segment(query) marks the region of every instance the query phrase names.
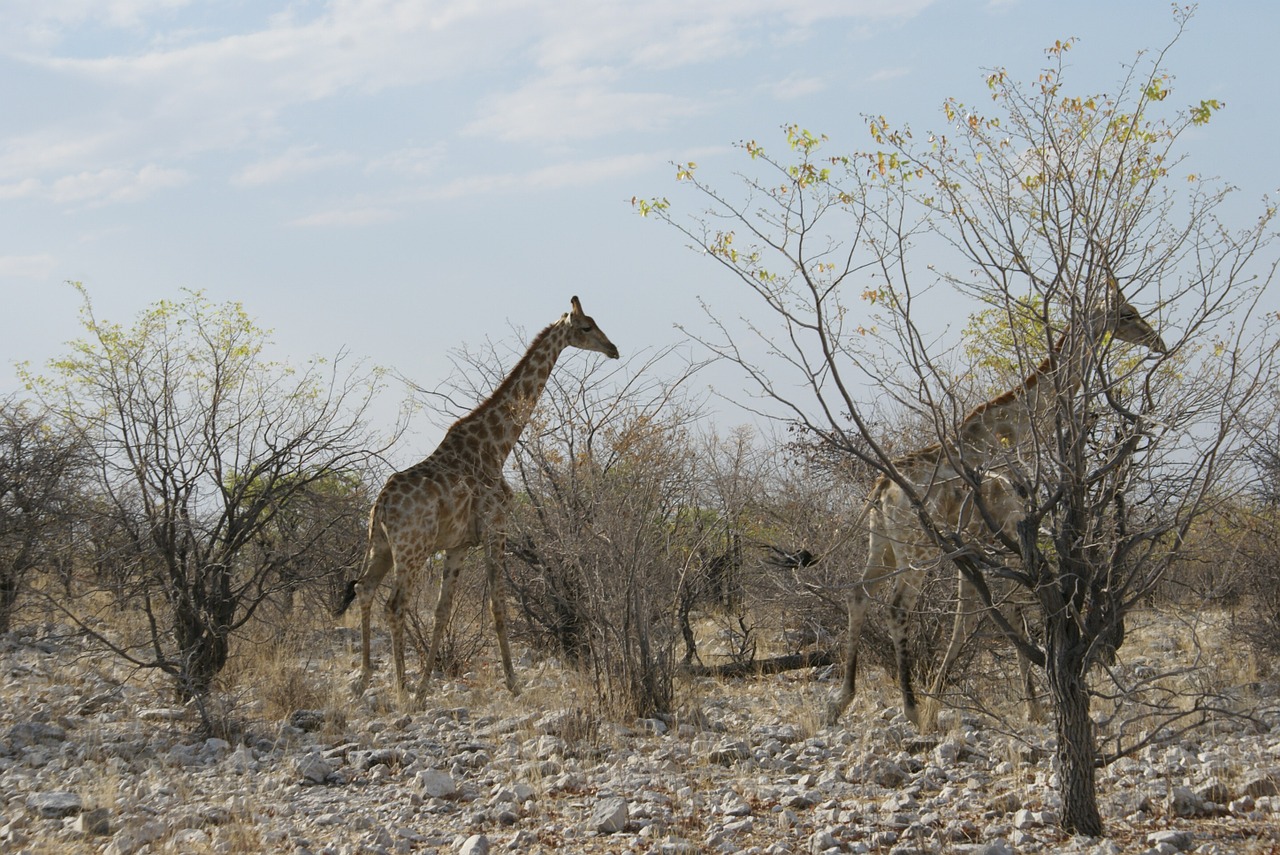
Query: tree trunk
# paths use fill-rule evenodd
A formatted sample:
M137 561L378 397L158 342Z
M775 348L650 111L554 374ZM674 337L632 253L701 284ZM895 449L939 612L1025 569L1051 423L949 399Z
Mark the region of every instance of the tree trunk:
M1066 617L1054 616L1046 630L1049 647L1046 656L1047 676L1055 715L1060 796L1062 800L1061 828L1068 833L1096 837L1103 835L1103 825L1097 801L1095 774L1096 749L1081 646L1070 640L1077 634Z
M17 574L10 567L6 566L0 570L0 633L7 633L10 628L11 614L16 603L19 586Z
M177 688L179 699L183 701L204 697L212 690L214 680L226 664L229 653L229 633L237 602L230 588L230 575L223 566L211 565L204 568L200 577L182 595L175 598L175 637L182 661Z

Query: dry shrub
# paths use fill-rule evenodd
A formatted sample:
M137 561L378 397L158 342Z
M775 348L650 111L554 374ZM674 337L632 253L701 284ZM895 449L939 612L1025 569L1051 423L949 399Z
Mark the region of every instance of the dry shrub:
M1241 576L1242 601L1234 614L1233 633L1255 652L1261 672L1270 672L1280 651L1280 508L1263 507L1249 517L1248 526L1240 539L1238 564L1248 569Z

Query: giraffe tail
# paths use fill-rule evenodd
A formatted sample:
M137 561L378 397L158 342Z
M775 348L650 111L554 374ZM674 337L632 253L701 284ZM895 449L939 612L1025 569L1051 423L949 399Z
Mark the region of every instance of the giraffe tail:
M355 599L357 580L352 580L347 583L341 603L334 609L333 614L335 618L340 617L344 614Z

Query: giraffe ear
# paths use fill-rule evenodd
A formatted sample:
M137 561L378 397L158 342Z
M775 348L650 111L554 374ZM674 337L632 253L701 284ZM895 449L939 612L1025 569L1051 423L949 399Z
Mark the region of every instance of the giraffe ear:
M572 315L578 316L582 315L583 311L578 297L576 296L571 297Z

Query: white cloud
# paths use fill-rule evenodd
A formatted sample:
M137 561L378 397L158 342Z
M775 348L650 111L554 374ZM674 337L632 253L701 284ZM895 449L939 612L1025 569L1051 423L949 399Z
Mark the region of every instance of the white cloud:
M670 161L670 156L650 153L597 158L592 160L563 162L525 172L496 173L464 177L427 192L429 198L446 199L497 193L543 191L568 187L589 185L605 179L636 173Z
M285 154L232 167L239 186L259 186L362 161L367 175L385 171L418 177L439 171L444 147L414 145L415 139L441 139L457 133L509 143L567 144L607 135L661 130L708 107L682 89L673 69L748 56L758 47L790 40L800 45L818 25L912 16L931 0L703 0L484 0L314 0L228 7L197 16L179 13L188 0L17 0L0 11L0 27L49 28L50 39L29 41L26 52L9 54L92 105L46 125L17 126L0 144L0 192L19 197L34 195L33 178L56 200L108 202L133 199L155 187L178 182L208 154L224 158L272 144ZM393 142L391 154L379 156L344 142L350 160L301 145L293 134L322 100L334 126L351 104L367 104L369 95L402 100L407 137ZM812 93L821 81L797 77L774 88L778 98ZM137 37L121 42L98 38L103 27L126 28ZM113 53L94 56L84 48L99 43L118 45ZM307 137L320 139L309 123Z
M58 204L97 204L137 200L163 189L169 189L186 184L190 177L183 171L149 164L136 170L113 168L64 176L54 181L48 191L50 198Z
M435 172L446 156L446 148L442 143L434 146L402 148L375 158L366 165L366 172L375 173L384 171L407 176L424 176Z
M487 99L482 109L483 115L466 126L465 133L478 136L491 136L514 142L579 140L613 133L655 130L676 118L697 114L698 105L687 97L657 92L627 92L611 88L615 75L605 70L593 69L580 72L558 74L535 81L514 91Z
M374 225L394 220L396 216L395 212L387 208L371 207L359 207L357 208L345 208L322 212L295 219L289 225L303 227L356 227Z
M912 71L906 67L895 67L878 70L868 77L868 82L873 83L885 82L907 76Z
M41 255L11 256L0 256L0 277L40 280L50 279L56 267L56 259L48 254Z
M257 161L242 168L232 180L234 184L244 187L253 187L290 180L350 163L354 159L349 155L340 153L322 154L317 153L317 146L293 146L278 156Z
M826 87L825 81L817 77L801 77L792 75L770 85L769 92L775 98L782 101L797 99L823 91Z
M0 200L12 200L36 196L41 190L41 182L33 178L29 178L17 182L0 184Z
M536 61L546 69L604 64L667 69L702 63L741 54L762 43L781 38L790 38L795 30L804 30L822 21L909 18L930 4L933 0L810 0L801 4L791 0L705 0L695 3L684 0L577 0L551 1L542 10L548 25L536 44Z
M0 29L29 48L49 47L63 41L71 29L100 25L114 29L137 30L142 28L148 19L189 5L192 0L54 0L8 0L0 6Z

